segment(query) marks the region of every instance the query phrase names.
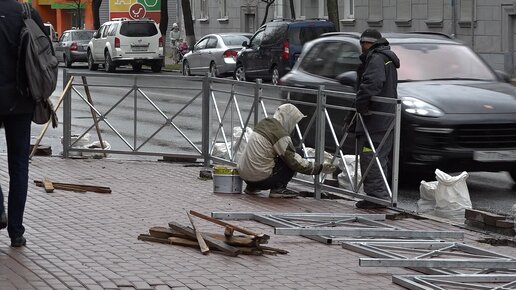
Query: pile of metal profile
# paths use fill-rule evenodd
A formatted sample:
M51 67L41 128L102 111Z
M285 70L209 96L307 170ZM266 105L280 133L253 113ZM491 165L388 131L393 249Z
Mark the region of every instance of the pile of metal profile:
M281 213L259 212L213 212L211 217L219 219L240 220L252 220L275 227L275 234L282 235L300 235L327 244L338 244L343 242L350 241L349 237L365 237L407 239L439 239L448 238L463 239L465 233L454 231L418 231L404 229L381 222L387 217L383 214L358 214L336 213Z
M417 290L453 289L459 290L461 289L468 290L472 289L497 290L503 290L516 289L516 275L506 274L452 274L448 275L394 275L392 278L392 282L408 289Z

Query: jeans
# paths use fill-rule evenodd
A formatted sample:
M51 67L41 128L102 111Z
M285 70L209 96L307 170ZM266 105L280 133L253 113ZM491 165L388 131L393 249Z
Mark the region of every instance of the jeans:
M274 167L270 176L264 180L255 182L245 181L248 187L253 190L264 190L271 189L286 188L287 185L291 180L296 172L290 169L284 161L281 158L277 157L275 159L275 163Z
M28 183L28 171L32 114L25 114L23 115L8 115L0 116L0 124L4 127L6 136L8 159L9 186L8 205L8 226L7 228L10 239L22 236L25 231L23 224L23 217L27 195ZM0 186L0 211L5 211L3 191Z

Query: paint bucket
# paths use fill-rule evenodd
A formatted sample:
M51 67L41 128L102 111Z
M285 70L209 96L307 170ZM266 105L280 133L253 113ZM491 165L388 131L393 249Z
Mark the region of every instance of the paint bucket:
M242 179L239 177L238 170L234 168L223 166L214 166L213 177L213 193L231 193L240 194L242 191Z

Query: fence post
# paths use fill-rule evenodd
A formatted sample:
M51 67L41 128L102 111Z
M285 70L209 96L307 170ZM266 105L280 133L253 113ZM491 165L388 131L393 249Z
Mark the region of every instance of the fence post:
M254 96L253 109L254 107L254 122L253 127L256 126L259 121L259 103L262 96L261 95L262 91L260 87L262 83L262 79L257 79L255 83Z
M315 136L316 136L315 149L315 164L318 165L322 164L324 160L325 142L325 117L326 95L324 92L325 86L321 85L317 93L316 121ZM321 177L319 173L314 180L315 192L315 199L321 199Z
M398 192L399 172L399 159L401 128L401 99L397 99L396 102L394 134L393 160L392 173L392 200L391 202L393 207L397 207Z
M63 101L63 134L62 138L63 152L63 158L69 158L69 151L71 139L71 88L66 94ZM63 89L65 89L70 77L68 73L68 69L63 69Z
M210 82L208 76L205 76L203 80L202 87L202 153L204 161L204 167L209 167L210 165L210 117L211 119L210 112L211 105L210 94Z

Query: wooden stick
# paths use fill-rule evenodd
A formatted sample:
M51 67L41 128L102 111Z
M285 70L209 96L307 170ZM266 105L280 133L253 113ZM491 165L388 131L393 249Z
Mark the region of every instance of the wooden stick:
M221 234L209 233L205 232L201 232L202 235L209 237L216 240L222 241L229 245L239 247L256 247L257 245L256 241L252 239L247 236L233 236L228 238ZM159 238L164 238L175 237L187 239L192 240L196 240L196 238L188 236L173 230L169 228L163 227L153 227L149 229L149 234L154 237Z
M226 222L210 217L195 211L191 210L190 211L191 214L198 217L209 221L222 226L229 226L233 228L235 230L242 233L255 236L261 243L265 243L269 240L270 236L267 235L262 233L257 233L252 231L245 228L230 224Z
M258 245L257 248L268 251L273 251L280 254L287 254L290 253L286 250L281 249L277 248L270 247L266 246Z
M154 242L166 244L170 244L170 241L167 239L158 238L150 236L150 235L145 234L141 234L138 236L138 240Z
M236 248L228 245L221 241L219 241L208 236L207 236L202 235L205 241L210 248L215 249L221 250L223 254L230 256L236 256L239 254L239 250ZM177 231L183 234L187 235L191 237L195 237L195 233L194 232L191 228L185 227L175 222L169 222L169 227L173 230Z
M85 185L79 184L65 183L53 182L54 188L58 189L58 187L62 186L70 188L70 187L74 187L78 189L86 191L90 191L100 193L111 193L111 189L108 187L99 186ZM34 180L34 183L39 184L43 182L39 180Z
M46 192L49 193L53 192L54 191L54 187L51 181L50 181L46 178L44 178L43 183L42 181L43 185L43 186Z
M210 249L209 248L206 244L206 243L201 234L196 228L193 220L190 214L187 211L187 215L189 219L196 237L198 243L202 254L205 255L209 254Z
M35 153L37 148L39 145L51 122L51 120L49 120L45 125L43 129L37 138L33 148L29 156L29 160L30 158L31 160ZM55 112L57 112L61 104L63 99L70 89L74 79L73 75L69 80L62 93L58 100L58 102L55 108Z
M95 126L97 134L101 147L102 150L106 149L105 148L102 137L99 125L97 121L97 117L92 107L89 107ZM87 84L86 76L82 76L82 81L84 85L84 89L87 97L87 99L91 106L93 106L93 103L90 92L89 87ZM106 153L103 153L104 157L107 157Z

